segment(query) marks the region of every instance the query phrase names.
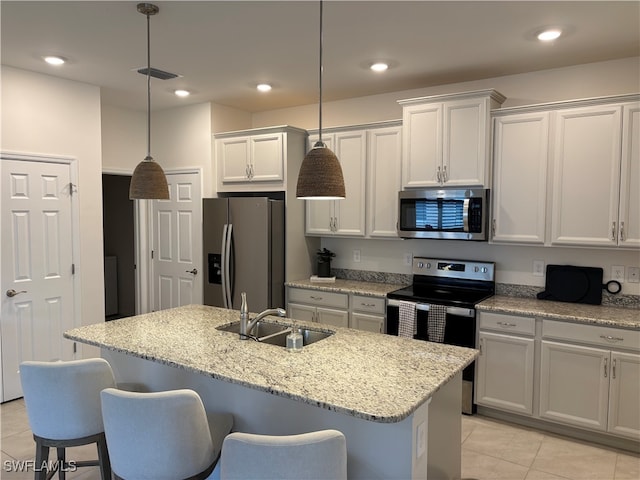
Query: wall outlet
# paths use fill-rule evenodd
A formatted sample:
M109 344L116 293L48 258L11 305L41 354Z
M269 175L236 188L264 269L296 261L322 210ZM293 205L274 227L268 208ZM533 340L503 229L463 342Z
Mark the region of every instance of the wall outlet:
M413 257L412 253L404 253L404 265L407 266L412 266L412 263Z
M426 440L425 422L421 422L416 429L416 458L418 459L425 453L427 445L426 446L427 438Z
M358 263L361 261L361 252L359 249L355 249L354 251L353 249L353 262Z
M544 276L545 264L545 262L541 260L534 260L533 263L533 268L532 275L540 277Z
M630 283L640 283L640 267L628 267L627 270L627 281Z
M622 283L623 282L625 281L625 271L624 273L625 267L623 266L612 266L611 269L611 279Z

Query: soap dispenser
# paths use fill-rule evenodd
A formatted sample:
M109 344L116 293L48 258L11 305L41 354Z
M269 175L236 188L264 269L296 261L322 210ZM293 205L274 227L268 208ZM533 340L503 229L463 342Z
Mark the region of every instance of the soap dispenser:
M303 337L296 326L293 325L290 333L286 337L286 350L292 352L301 352L303 345Z
M249 313L246 296L246 292L241 292L241 296L240 319L240 338L246 340L247 338L247 329L249 321Z

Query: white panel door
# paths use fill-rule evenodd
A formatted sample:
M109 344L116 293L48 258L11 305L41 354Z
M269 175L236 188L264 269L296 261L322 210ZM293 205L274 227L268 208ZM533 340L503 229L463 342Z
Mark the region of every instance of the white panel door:
M336 223L335 234L344 235L365 236L365 193L366 171L366 133L363 129L358 131L336 133L335 137L336 153L342 168L345 183L346 199L334 201Z
M640 439L640 355L620 352L611 352L611 358L610 389L609 400L608 431L620 435L626 436L639 441Z
M1 287L2 303L0 325L2 337L2 402L22 396L18 369L21 362L27 360L69 360L73 358L73 343L63 339L63 332L74 327L74 293L72 272L73 264L72 200L70 189L70 164L13 160L2 158L1 164L1 224L2 228Z
M170 200L154 200L153 205L153 245L154 311L191 304L199 304L203 303L202 266L202 214L201 181L199 173L168 173L167 177L170 193Z

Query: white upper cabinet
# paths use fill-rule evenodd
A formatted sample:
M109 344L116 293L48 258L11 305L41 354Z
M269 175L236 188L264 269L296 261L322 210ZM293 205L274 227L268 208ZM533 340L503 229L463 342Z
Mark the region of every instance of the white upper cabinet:
M382 128L374 128L367 131L368 139L367 172L367 237L397 237L398 192L401 188L401 170L402 127L398 125Z
M365 236L365 197L366 161L366 132L362 130L354 130L323 134L323 141L337 156L342 168L345 184L346 199L340 200L306 200L306 233L312 235ZM317 135L309 136L309 149L313 146L318 139Z
M489 159L490 139L490 112L492 108L498 108L506 98L494 90L486 90L460 94L425 97L398 101L403 107L402 187L407 188L413 187L462 186L488 187L490 183L490 163Z
M623 105L622 163L621 168L619 217L618 239L618 245L622 247L629 247L640 248L640 103Z
M547 174L549 139L549 112L520 113L501 116L499 112L494 120L494 134L493 157L494 178L492 195L493 215L491 240L496 242L544 244L545 240L547 193Z
M613 104L562 110L557 112L555 135L553 182L552 234L551 243L557 245L578 245L639 247L640 243L640 197L638 191L640 185L639 128L638 102L631 104Z
M293 142L297 145L301 136L307 136L305 131L289 127L275 127L235 132L216 134L214 143L217 168L217 188L219 192L238 191L277 191L286 189L287 168L289 148ZM295 152L295 161L299 162L299 158L304 152Z

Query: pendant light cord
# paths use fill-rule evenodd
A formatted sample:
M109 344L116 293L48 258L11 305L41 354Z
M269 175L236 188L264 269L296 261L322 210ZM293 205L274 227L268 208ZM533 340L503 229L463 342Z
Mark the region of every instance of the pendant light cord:
M150 14L148 13L146 14L147 20L147 159L152 161L151 152L151 115L150 111L151 107L151 80L150 68L151 70L150 61Z
M324 1L320 0L320 21L319 50L319 142L322 143L322 90L323 68L323 2Z

